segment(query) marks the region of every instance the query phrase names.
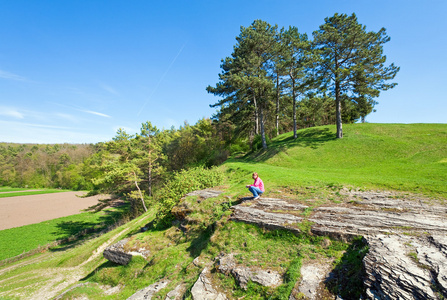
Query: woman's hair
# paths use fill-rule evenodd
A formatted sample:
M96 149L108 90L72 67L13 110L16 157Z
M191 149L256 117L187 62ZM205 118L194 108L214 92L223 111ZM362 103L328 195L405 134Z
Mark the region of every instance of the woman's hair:
M257 172L253 172L252 176L253 175L256 175L254 176L258 177L258 173Z

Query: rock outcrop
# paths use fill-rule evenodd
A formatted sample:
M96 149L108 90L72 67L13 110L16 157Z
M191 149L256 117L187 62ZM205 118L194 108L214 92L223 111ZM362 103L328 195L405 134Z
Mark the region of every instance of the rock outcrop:
M302 222L303 218L295 215L292 213L300 213L300 210L304 210L307 206L296 204L292 204L280 199L263 198L256 201L253 201L251 206L237 205L232 207L234 212L230 219L234 221L239 221L251 224L255 224L262 227L273 230L278 229L287 229L299 235L300 231L296 225Z
M193 210L188 204L187 202L183 201L182 202L174 207L171 211L171 212L178 221L184 221L187 217ZM205 190L200 190L191 192L185 195L185 197L193 196L197 196L197 202L199 203L204 200L215 197L219 196L219 195L224 192L215 190L209 189L203 189Z
M209 267L205 267L201 273L198 279L194 285L191 290L192 298L195 300L226 300L227 298L224 293L219 293L216 289L212 284L210 278L209 280L210 274Z
M129 263L133 256L138 255L136 256L141 256L145 258L149 256L149 251L143 248L138 249L133 251L126 250L126 245L129 241L129 237L109 246L104 250L103 254L104 258L105 258L115 263L122 265L126 265Z
M162 289L166 287L169 283L171 281L167 280L162 280L160 281L155 283L149 286L138 291L126 300L148 300L152 299L152 295L153 296Z
M165 300L179 300L183 299L183 296L186 291L187 287L185 286L187 285L181 284L177 286L175 286L177 287L173 290L167 293Z
M218 261L218 265L217 263L216 269L220 272L227 275L232 275L243 289L247 289L247 285L249 281L255 282L263 286L271 287L275 287L279 286L282 282L282 276L278 272L269 270L264 270L254 269L238 265L234 259L233 254L232 254L221 257Z
M447 238L444 236L424 236L416 237L401 235L377 235L368 238L369 251L364 260L367 276L365 283L367 290L367 294L370 299L440 299L439 295L447 295Z
M281 199L262 198L258 200L246 201L233 207L232 220L244 222L272 229L284 229L299 233L297 223L304 221L304 211L313 211L306 219L312 222L311 232L317 235L328 236L341 240L348 241L357 236L363 236L369 247L369 252L363 260L366 271L365 285L368 299L443 299L447 297L447 207L416 198L406 199L401 196L398 200L395 194L386 192L353 192L345 190L344 193L349 202L312 208Z

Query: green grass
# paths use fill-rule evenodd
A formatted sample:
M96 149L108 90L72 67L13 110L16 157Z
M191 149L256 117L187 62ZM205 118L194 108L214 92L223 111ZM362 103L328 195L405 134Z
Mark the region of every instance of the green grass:
M38 253L33 256L5 266L0 266L0 298L3 299L21 299L26 298L30 299L31 294L39 290L48 281L56 277L60 277L61 282L68 281L77 273L93 274L103 266L108 263L101 253L97 254L92 260L92 254L97 253L97 249L105 243L112 243L125 237L125 232L134 232L149 220L153 219L155 215L155 211L153 209L147 213L115 229L95 238L86 240L80 244L67 245L53 249L44 253ZM88 299L103 299L95 297L98 291L93 291L93 296ZM12 268L5 272L3 268ZM129 290L126 294L132 294ZM73 299L69 298L64 297L64 299Z
M95 213L91 212L86 212L79 214L55 219L35 224L32 224L19 227L2 230L0 232L0 260L2 260L13 257L37 248L41 246L45 246L58 240L66 239L84 231L88 231L99 230L115 222L119 219L119 215L125 212L128 208L126 207L108 210Z
M307 231L297 236L288 231L282 230L271 231L262 229L256 226L242 223L228 222L215 233L205 251L209 257L217 257L223 253L228 254L233 253L238 264L251 268L276 271L284 277L284 283L276 289L266 288L256 284L249 285L247 290L241 289L235 281L218 275L216 279L225 290L232 292L232 298L237 299L241 297L245 299L287 299L300 276L300 269L303 261L316 260L325 260L329 259L340 260L349 245L338 241L332 241L328 247L323 247L326 237L314 236Z
M17 196L21 196L34 195L45 194L54 193L65 192L68 190L54 189L43 189L30 191L30 189L21 188L17 188L1 187L0 190L0 198L12 197Z
M250 282L247 291L241 289L232 275L227 276L211 270L212 281L233 298L256 299L288 299L290 292L300 277L301 266L311 262L334 263L334 276L326 285L326 292L331 295L340 295L345 299L358 299L363 292L362 277L364 273L362 260L369 249L359 237L349 244L332 240L327 237L313 236L310 232L311 222L305 221L296 225L304 232L298 236L286 231L269 231L250 225L228 221L231 205L237 203L240 197L250 195L245 186L252 183L251 174L254 170L259 173L267 188L266 196L292 199L310 206L299 215L305 219L312 214L313 208L326 204L347 203L348 199L339 192L342 187L369 189L397 190L407 193L419 193L445 201L447 194L446 180L447 176L447 124L353 124L344 126L344 139L335 139L335 126L329 126L305 129L298 132L298 139L293 139L290 132L272 140L268 150L249 154L240 158L231 158L221 167L226 173L226 183L220 187L226 193L216 198L204 199L189 197L175 202L180 211L185 208L191 210L187 217L186 232L179 231L178 226L154 227L156 214L155 207L151 207L143 224L141 217L113 231L82 244L56 247L51 254L55 257L42 262L25 266L0 276L0 280L11 286L0 287L0 292L4 291L27 290L37 289L45 274L35 275L48 270L63 270L82 265L87 274L80 282L85 284L70 291L63 299L86 297L90 299L126 299L136 291L164 278L171 280L171 284L156 295L157 299L165 299L166 293L183 283L187 290L185 298L191 299L190 291L206 263L213 262L221 254L233 254L238 264L249 267L275 270L284 275L284 283L276 289L267 288ZM111 239L119 240L127 236L131 238L126 247L144 247L151 252L147 260L137 257L127 266L116 265L99 256L92 261L88 260L96 249ZM95 222L83 216L81 220L65 220L62 227L54 227L52 235L66 235ZM120 292L110 295L106 294L103 289L104 285L121 286ZM139 232L139 227L150 221L152 225L147 232ZM199 257L199 267L191 263L195 257ZM117 232L126 231L127 235L115 237Z
M326 186L330 185L358 187L368 189L377 189L394 190L426 194L427 196L447 198L447 124L367 124L344 124L344 139L335 139L335 126L325 126L305 129L298 131L298 137L295 141L291 133L287 133L273 139L267 150L251 154L241 158L232 158L223 165L231 172L239 172L239 176L244 176L243 186L250 181L250 172L257 171L269 190L279 189L283 187L304 186Z

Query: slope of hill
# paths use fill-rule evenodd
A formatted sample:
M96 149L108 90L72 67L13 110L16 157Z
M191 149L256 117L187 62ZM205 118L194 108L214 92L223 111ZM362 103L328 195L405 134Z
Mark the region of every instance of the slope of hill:
M154 226L155 206L148 213L116 230L78 246L57 249L17 263L0 267L0 298L13 299L33 299L36 295L46 300L61 295L58 299L127 299L138 291L148 299L282 299L333 299L338 295L345 299L371 298L367 293L380 292L380 285L366 271L373 271L374 253L393 256L393 245L388 243L386 253L378 245L395 236L397 245L406 251L399 253L401 258L417 270L419 278L427 276L429 299L446 299L442 270L429 269L426 258L419 257L419 249L429 249L426 243L432 237L442 244L447 228L444 222L438 220L446 217L447 125L431 124L396 125L392 124L355 124L344 126L345 139L335 140L335 127L329 126L300 130L295 141L290 132L273 139L268 150L229 159L221 168L227 177L226 184L216 188L224 193L210 198L194 195L182 198L172 211L176 219L169 228L161 228ZM123 249L130 252L144 248L145 256L134 256L128 265L122 267L99 256L105 247L125 237ZM350 238L340 238L344 233L328 234L334 228L319 216L340 220L338 227L356 225L353 218L349 224L342 220L344 210L358 214L357 219L365 223L364 210L370 211L367 219L381 218L380 226L368 223L370 227L348 228ZM267 187L263 202L252 202L244 185L252 183L251 174L254 170L259 173ZM416 218L421 207L430 214L429 222L438 222L433 226L420 222L415 226L400 221ZM368 244L360 237L367 230L385 235ZM240 214L252 210L251 221ZM367 292L364 277L371 281ZM375 195L363 200L361 195ZM49 273L51 280L43 280Z
M310 128L298 131L298 138L294 140L291 132L280 136L272 140L268 150L248 155L241 159L231 159L225 165L230 169L239 169L247 171L257 171L263 179L274 187L315 185L320 186L339 185L368 189L376 188L421 193L430 196L446 198L447 160L447 124L371 124L365 123L344 125L344 139L335 139L335 126L329 126Z

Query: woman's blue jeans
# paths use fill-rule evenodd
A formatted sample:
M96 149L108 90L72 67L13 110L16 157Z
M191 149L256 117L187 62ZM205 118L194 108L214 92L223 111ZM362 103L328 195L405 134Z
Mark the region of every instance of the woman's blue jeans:
M255 197L256 197L263 193L259 188L252 186L251 187L250 185L249 190L253 195Z

